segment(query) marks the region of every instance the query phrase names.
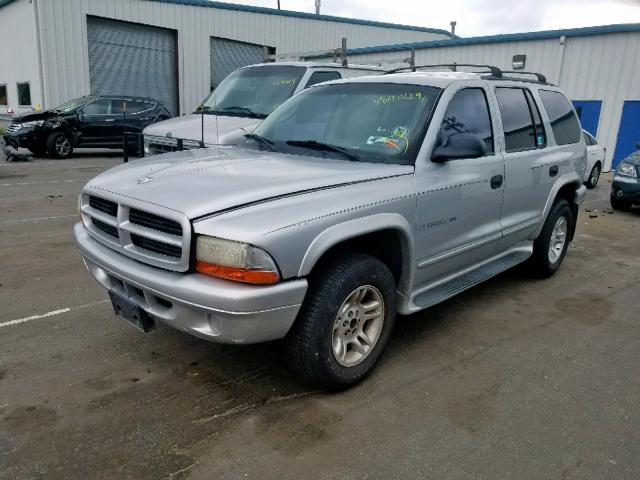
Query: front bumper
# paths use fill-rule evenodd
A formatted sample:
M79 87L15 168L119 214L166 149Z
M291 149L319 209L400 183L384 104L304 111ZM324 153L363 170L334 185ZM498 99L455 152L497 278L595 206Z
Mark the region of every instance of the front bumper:
M254 286L217 279L196 273L183 273L173 272L146 265L119 254L91 238L82 224L77 223L73 231L75 242L82 254L88 270L103 287L125 296L145 310L154 320L207 340L223 343L243 344L264 342L284 338L295 320L307 290L307 280L299 279L266 286Z
M618 198L636 204L640 204L640 179L626 176L615 175L612 184L612 189L611 193L612 197Z

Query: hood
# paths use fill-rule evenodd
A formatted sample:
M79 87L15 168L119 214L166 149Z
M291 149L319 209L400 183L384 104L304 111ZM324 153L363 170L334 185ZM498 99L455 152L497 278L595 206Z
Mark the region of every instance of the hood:
M623 162L637 166L640 165L640 150L637 150L632 153L623 159L621 163Z
M113 168L96 177L88 183L88 187L121 195L181 212L191 219L273 198L306 192L312 190L413 173L413 166L366 163L292 155L230 147L217 147L208 149L200 149L155 156L148 159L135 161Z
M40 120L44 120L61 116L60 112L52 110L46 110L39 112L28 113L17 115L12 117L11 122L14 123L23 123L27 122Z
M145 128L143 132L146 135L150 135L166 137L168 133L170 137L184 139L201 140L202 132L202 123L204 120L204 142L207 144L218 144L218 134L221 138L224 134L240 129L244 129L253 128L261 122L261 119L233 116L219 116L207 114L203 115L197 114L189 114L183 116L174 118L153 124Z

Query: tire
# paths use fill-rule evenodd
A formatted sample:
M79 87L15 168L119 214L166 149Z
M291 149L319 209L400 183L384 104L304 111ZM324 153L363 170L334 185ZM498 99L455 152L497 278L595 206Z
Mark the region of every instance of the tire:
M339 256L311 276L309 280L309 290L295 324L284 341L286 360L293 371L306 381L328 390L336 391L350 387L364 379L374 368L381 356L392 332L396 313L396 286L393 276L385 264L374 257L359 253L352 253ZM364 320L366 312L381 314ZM377 300L379 307L371 307Z
M65 159L70 157L73 152L73 145L70 137L65 132L54 132L47 138L47 152L55 158Z
M588 189L592 189L596 187L601 173L601 166L600 162L596 162L596 163L592 168L590 175L585 185Z
M618 198L614 196L613 191L610 196L610 202L613 209L621 211L630 211L632 208L632 203L631 203L626 200Z
M527 266L530 273L539 278L547 278L555 274L560 267L568 249L570 235L575 221L574 215L567 201L563 199L559 199L553 204L540 234L534 242L533 253L528 261ZM552 242L554 247L552 252Z

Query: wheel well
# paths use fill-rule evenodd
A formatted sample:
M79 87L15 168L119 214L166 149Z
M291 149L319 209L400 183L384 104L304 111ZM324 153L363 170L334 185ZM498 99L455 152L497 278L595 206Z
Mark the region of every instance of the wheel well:
M312 273L329 262L337 256L345 253L355 251L367 254L376 257L388 267L392 274L397 285L399 285L403 274L403 243L399 233L391 229L386 229L351 238L343 241L333 246L324 253L316 263L313 268Z
M565 199L568 203L571 210L573 214L573 224L570 229L569 236L569 241L572 241L574 236L577 223L577 219L579 211L579 207L575 202L575 194L580 185L577 183L568 183L560 188L560 189L556 195L554 202L559 198Z

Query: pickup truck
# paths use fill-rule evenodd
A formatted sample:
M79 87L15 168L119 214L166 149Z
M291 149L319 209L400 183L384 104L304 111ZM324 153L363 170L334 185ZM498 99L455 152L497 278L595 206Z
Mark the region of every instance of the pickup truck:
M210 341L240 344L280 340L293 370L303 378L330 390L344 389L362 380L373 370L389 340L397 314L407 315L427 308L521 263L539 277L551 276L560 268L575 230L579 206L585 195L586 147L575 111L560 89L543 81L506 76L494 66L489 73L437 72L402 73L342 80L315 86L287 100L238 145L165 154L113 168L88 181L79 198L81 221L74 228L75 240L90 273L109 293L116 312L144 332L163 324Z

